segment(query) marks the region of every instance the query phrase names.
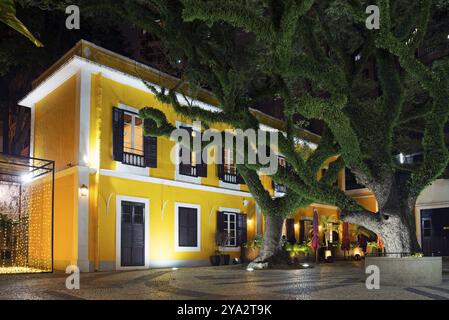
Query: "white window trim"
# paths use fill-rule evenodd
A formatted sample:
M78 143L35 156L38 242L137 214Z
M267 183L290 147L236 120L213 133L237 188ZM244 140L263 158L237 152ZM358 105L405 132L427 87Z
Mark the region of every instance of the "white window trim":
M219 211L222 212L227 212L236 214L236 220L237 218L237 214L241 213L241 210L236 208L219 207ZM227 252L240 252L241 250L241 246L226 246L222 248L222 251ZM237 226L237 219L236 221L236 228ZM237 233L237 230L236 231Z
M236 184L224 182L221 180L219 180L219 187L222 188L234 190L241 190L241 186L240 184Z
M241 184L238 183L236 184L225 182L220 179L219 180L219 186L220 188L224 188L234 190L241 190ZM224 165L225 163L226 165L226 157L223 157L222 161ZM226 150L224 144L223 146L224 150ZM226 153L226 152L227 151L223 152Z
M137 114L124 110L124 114L131 116L131 149L135 151L136 150L135 147L136 142L135 141L135 136L136 118L137 118L141 119L138 114ZM140 150L141 151L143 152L143 150ZM143 149L143 145L142 148Z
M176 202L174 208L175 212L174 213L175 217L174 222L175 220L175 232L174 236L175 244L175 252L197 252L201 251L201 206L199 205L187 203ZM192 208L197 210L197 246L193 247L184 247L179 246L179 208L181 207L188 208Z
M228 219L227 226L224 226L224 230L228 230L228 237L229 235L229 231L231 230L230 225L230 221L229 217L231 216L234 216L234 229L233 227L234 235L234 245L231 245L230 243L230 239L228 240L228 244L224 247L233 247L231 248L237 247L237 213L235 213L228 211L223 211L223 214L227 216L228 216Z
M149 199L145 198L131 197L127 196L117 195L116 198L116 270L129 270L146 269L150 267L149 248L150 243L149 241L150 231L149 233L150 228L149 203ZM127 201L131 202L142 203L145 205L145 247L144 251L145 259L145 266L121 266L121 208L121 204L123 201Z
M180 174L179 169L179 165L175 164L175 180L197 184L201 184L201 177L194 177ZM179 142L176 142L175 147L175 156L177 161L175 162L179 163L180 163L179 154L180 149L180 145ZM180 121L176 121L176 126L178 129L182 126L183 127L188 127L193 128L193 125L184 123Z
M124 164L123 163L119 161L115 161L116 167L115 171L124 173L128 173L137 175L146 176L150 176L150 168L146 167L145 168ZM136 113L137 114L139 113L139 109L130 106L122 103L119 103L116 107L126 112Z
M139 109L130 106L122 103L119 103L118 106L119 109L130 112L134 113L139 114Z
M100 175L125 179L133 181L141 181L141 182L157 184L187 189L190 190L199 190L207 192L211 192L220 194L233 195L242 197L253 198L253 196L249 192L234 190L230 190L222 188L204 185L196 184L191 184L186 182L152 177L144 176L128 173L124 173L111 170L104 169L100 169ZM313 205L318 206L318 203Z

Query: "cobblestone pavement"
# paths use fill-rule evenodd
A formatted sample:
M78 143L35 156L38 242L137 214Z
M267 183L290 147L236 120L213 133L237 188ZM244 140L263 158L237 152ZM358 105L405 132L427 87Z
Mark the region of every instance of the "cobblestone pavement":
M293 270L268 270L249 272L241 266L187 268L176 270L167 269L81 274L81 290L69 290L65 288L66 275L62 273L31 275L0 275L0 299L234 299L239 300L258 299L400 299L449 300L449 273L443 273L443 285L432 287L415 287L411 288L383 287L379 290L367 290L365 286L365 276L362 262L339 262L331 264L321 264L313 269Z

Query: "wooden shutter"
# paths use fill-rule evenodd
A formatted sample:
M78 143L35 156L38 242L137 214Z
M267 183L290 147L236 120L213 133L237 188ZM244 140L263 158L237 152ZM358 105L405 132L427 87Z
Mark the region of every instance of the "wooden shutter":
M113 124L113 160L123 162L123 153L124 131L124 113L121 109L114 107L113 110L113 118L112 116Z
M307 239L307 235L304 233L306 233L305 226L306 228L305 220L301 220L300 223L300 242L302 243L306 241Z
M224 216L223 212L217 212L217 228L216 232L219 233L225 232L224 231Z
M198 217L196 209L191 209L189 210L188 219L188 227L189 225L188 232L188 240L189 246L196 247L198 244L197 239L198 241L197 233L198 235L198 228L197 230L198 225L197 221Z
M287 241L291 243L295 243L296 241L294 226L294 219L287 219L286 222L286 233Z
M204 163L202 159L202 153L203 149L201 145L201 149L196 155L197 162L200 157L201 159L201 164L196 164L196 175L199 177L207 177L207 163ZM192 149L193 147L193 130L194 129L190 128L190 133L192 144L191 142Z
M247 227L246 214L237 214L237 233L236 246L240 246L247 242Z
M223 132L222 133L222 146L221 150L216 151L219 152L221 152L221 163L218 163L217 166L217 174L219 179L222 180L223 180L224 174L224 160L225 162L224 155L225 157L224 150L224 142L225 142L224 138L225 136Z
M157 137L148 136L144 136L144 153L145 165L146 167L155 168L157 167ZM154 121L151 119L145 119L144 122L144 126L146 127L150 127L154 125Z
M221 241L218 236L224 232L225 216L223 212L217 212L216 231L216 236L215 240L217 245L221 245L220 241Z
M202 177L207 177L207 163L201 163L196 166L197 168L197 176Z
M181 164L188 165L192 166L192 154L191 150L192 146L192 142L190 145L190 149L184 146L180 143L180 157L183 153L184 152L189 152L189 155L190 163L186 164L182 163L182 161L180 162ZM183 129L188 131L190 138L191 140L192 138L192 133L193 131L191 127L184 127L182 126L178 129ZM181 159L182 160L182 157Z
M197 238L198 231L197 227L198 227L197 221L198 217L197 214L197 210L193 208L188 208L180 207L178 214L178 239L180 247L196 247L198 243Z

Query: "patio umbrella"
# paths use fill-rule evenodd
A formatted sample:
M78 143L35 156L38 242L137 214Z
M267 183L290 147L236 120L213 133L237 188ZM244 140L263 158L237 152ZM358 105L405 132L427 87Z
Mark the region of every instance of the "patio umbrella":
M380 250L381 248L382 253L383 252L384 246L384 244L381 237L379 236L381 235L377 235L377 245Z
M313 228L312 247L315 251L316 255L316 262L318 262L318 250L320 246L319 243L319 232L318 227L319 229L318 213L315 209L314 211L313 222Z
M349 251L350 249L349 229L349 223L345 222L343 223L342 234L342 250L344 251L345 259L346 257L346 251Z

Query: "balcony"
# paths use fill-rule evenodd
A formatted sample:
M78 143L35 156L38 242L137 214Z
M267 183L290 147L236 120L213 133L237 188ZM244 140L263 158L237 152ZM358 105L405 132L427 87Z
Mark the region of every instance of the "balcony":
M237 170L234 166L224 165L218 165L218 176L220 180L226 183L235 184L245 184L245 183L242 177L238 174Z
M123 157L122 162L123 164L128 165L140 167L146 167L145 164L145 160L143 155L139 155L131 153L125 152L123 152Z
M193 166L190 164L180 164L179 167L179 173L182 175L193 177L198 177L197 170L197 166Z
M287 187L285 185L279 184L275 182L273 182L273 188L276 193L282 194L286 194L287 192Z

